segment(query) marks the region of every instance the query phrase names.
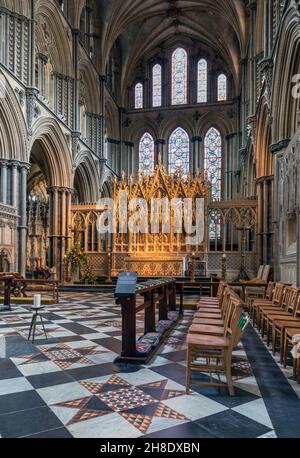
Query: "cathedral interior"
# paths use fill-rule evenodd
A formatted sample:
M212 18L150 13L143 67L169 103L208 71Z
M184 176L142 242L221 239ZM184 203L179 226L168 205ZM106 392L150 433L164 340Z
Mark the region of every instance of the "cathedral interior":
M0 438L259 438L300 438L300 18L300 0L0 0ZM123 229L127 217L133 218L132 202L136 203L138 232ZM202 233L196 240L190 238L192 225ZM116 210L110 222L110 204ZM134 292L129 293L131 281L136 283Z

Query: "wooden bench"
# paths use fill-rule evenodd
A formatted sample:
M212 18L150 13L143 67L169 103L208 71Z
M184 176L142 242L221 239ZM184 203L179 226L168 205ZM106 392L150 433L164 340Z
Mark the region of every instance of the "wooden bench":
M16 298L28 298L28 292L38 293L42 293L49 292L57 304L59 301L59 283L57 280L31 279L27 279L22 276L18 273L10 273L8 274L0 273L0 294L5 294L5 283L4 278L8 276L14 277L12 281L11 280L10 294Z

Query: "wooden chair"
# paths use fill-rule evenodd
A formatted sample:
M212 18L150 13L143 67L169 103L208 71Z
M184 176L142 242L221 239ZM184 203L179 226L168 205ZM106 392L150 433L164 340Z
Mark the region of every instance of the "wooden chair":
M200 300L198 305L198 309L202 309L203 307L208 308L212 308L212 309L221 307L222 300L225 288L226 288L226 283L222 281L219 284L218 292L217 293L217 297L207 297L203 296Z
M276 317L273 324L272 333L272 340L273 350L275 354L276 348L276 342L280 336L280 361L283 366L286 367L286 349L285 345L286 333L289 329L298 329L300 333L300 295L299 293L293 317L283 317L285 318Z
M262 326L262 333L264 336L264 330L266 325L267 346L270 344L270 334L273 328L273 324L276 319L283 320L291 318L292 320L297 306L297 300L299 295L300 289L293 287L287 287L285 290L284 297L282 303L282 308L279 310L272 310L264 309L261 314Z
M265 300L266 301L255 300L254 302L256 309L256 324L259 331L261 330L261 314L262 310L267 309L273 309L275 310L276 308L280 309L282 302L286 285L282 283L276 283L271 301Z
M224 320L224 316L226 312L226 307L227 307L230 296L232 294L232 290L228 288L227 287L224 291L223 297L222 299L221 308L213 309L209 309L204 308L199 310L194 316L194 319L203 320L201 319L215 320L213 319L220 320Z
M242 306L239 299L232 297L232 304L234 308L229 325L226 330L225 335L219 336L189 333L187 339L187 360L186 383L186 393L189 394L191 384L203 386L227 386L229 391L230 396L235 396L235 391L233 385L231 370L232 360L232 354L233 350L240 340L242 336L242 331L238 326L242 310ZM211 378L210 382L195 381L191 382L191 372L209 373ZM214 381L212 375L216 374L220 375L221 373L225 374L227 384L220 381Z
M219 336L225 335L228 325L231 319L234 307L233 304L233 298L237 298L233 295L231 290L229 290L225 299L223 308L222 313L222 322L217 324L212 322L210 324L202 323L200 319L195 318L192 323L191 327L189 329L189 333L197 334L216 335L221 335Z
M283 290L281 301L276 305L271 305L265 304L260 306L259 310L259 314L258 318L259 322L258 328L261 333L263 339L268 332L267 323L267 315L271 317L272 316L292 316L294 309L291 309L290 304L290 299L292 292L291 286L285 286ZM270 339L268 337L268 344Z
M250 280L249 285L245 290L245 300L247 304L249 304L252 298L264 298L266 293L266 288L271 275L271 267L270 265L266 265L264 266L260 266L260 270L259 270L257 278L253 280Z
M269 282L263 298L257 299L251 299L249 303L249 314L254 323L255 319L256 321L256 311L257 305L259 300L260 303L264 301L268 302L272 301L272 299L275 287L275 283L273 282Z

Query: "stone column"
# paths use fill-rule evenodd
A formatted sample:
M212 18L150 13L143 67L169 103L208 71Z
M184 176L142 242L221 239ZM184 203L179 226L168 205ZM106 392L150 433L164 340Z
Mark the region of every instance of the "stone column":
M265 177L263 181L263 264L266 265L268 264L268 245L269 231L268 222L269 200L269 182L267 177Z
M132 167L133 161L134 147L134 143L132 142L124 142L124 143L126 147L126 167L125 171L127 174L127 176L129 176L134 173L134 169Z
M255 75L255 51L254 46L255 32L256 16L257 4L256 0L253 0L248 3L247 7L247 11L250 17L250 38L249 53L250 59L249 63L250 67L250 78L249 78L251 90L250 91L250 112L253 113L255 112L255 106L256 102L255 97L255 90L256 92L255 83L256 83L254 75Z
M11 201L11 205L16 208L18 204L18 163L16 162L12 162L11 165L11 174L12 190Z
M67 219L66 210L67 212L66 199L67 189L62 189L61 192L61 198L60 202L61 210L61 222L60 220L61 226L60 230L61 238L61 243L60 264L60 278L62 278L63 270L63 268L64 256L66 252L66 242L67 230L66 223Z
M18 269L22 276L26 276L26 263L27 241L27 234L28 230L27 225L27 177L30 165L26 163L21 163L20 166L19 178L20 182L19 205L19 224L18 228L19 242L19 256Z
M264 47L264 57L268 57L269 43L269 0L265 0L264 3Z
M50 267L55 268L56 272L56 279L63 279L64 259L66 251L70 249L71 241L70 231L71 227L71 214L72 196L73 190L68 188L54 187L48 189L49 195L50 225Z
M104 146L105 134L105 87L106 77L105 75L101 75L99 79L100 89L100 105L101 109L100 126L100 155L99 153L100 158L104 158L104 152L105 144Z
M73 50L74 76L74 81L73 100L74 104L73 125L73 130L77 132L79 132L80 128L79 123L79 73L78 71L79 67L78 63L79 49L79 35L80 31L77 29L72 29L73 45Z
M209 103L213 103L217 101L217 81L216 72L213 70L209 70L208 73L208 101Z
M123 170L123 118L126 110L122 107L119 107L119 132L118 153L119 175Z
M119 145L119 141L117 140L115 140L114 143L114 148L115 166L115 170L120 176L121 172L121 157Z
M226 186L225 199L228 200L232 200L233 196L233 154L234 150L233 146L233 142L236 135L235 133L231 133L226 136L226 147L227 145L226 154L225 174L226 178Z
M72 200L72 196L74 191L70 188L66 193L66 238L65 247L66 251L70 249L71 247L71 233L72 227L71 214Z
M57 266L57 247L58 213L58 187L53 187L48 189L49 195L49 203L50 225L50 232L49 236L50 240L49 246L50 248L49 259L50 267L53 268Z
M201 149L202 137L198 136L194 136L191 140L193 147L191 151L190 158L190 172L193 177L195 175L198 168L203 172L204 168L204 160L202 165L201 163Z
M154 164L157 165L159 161L159 159L166 169L167 171L168 169L168 158L166 154L165 153L165 149L164 147L166 143L165 140L161 139L157 139L155 143L156 147L155 152Z
M263 264L263 182L259 179L257 184L258 188L258 212L257 233L257 241L258 253L259 265Z
M30 54L29 75L29 85L32 87L36 86L35 85L35 47L36 27L35 6L35 0L30 0L30 32L29 36L30 50Z
M8 178L8 161L4 160L3 159L0 163L1 173L1 193L0 200L3 204L7 204Z

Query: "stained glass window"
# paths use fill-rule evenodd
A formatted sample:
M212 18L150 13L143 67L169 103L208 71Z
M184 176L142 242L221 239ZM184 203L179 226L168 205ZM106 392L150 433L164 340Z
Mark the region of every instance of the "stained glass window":
M212 196L213 200L217 201L221 199L221 183L222 161L222 141L220 133L216 128L212 127L207 133L205 139L205 169L207 172L209 181L211 182L212 188Z
M218 101L226 101L227 99L227 79L226 75L222 74L220 74L218 78Z
M207 84L208 80L207 69L207 62L205 59L201 59L198 63L198 103L207 103Z
M209 238L212 243L212 241L216 242L210 244L210 249L213 251L218 251L218 247L217 242L221 235L221 216L220 211L216 210L212 210L209 214Z
M180 174L180 172L185 179L187 177L189 170L189 150L190 144L189 137L186 131L179 127L171 134L169 141L169 173Z
M187 70L188 66L187 61L187 52L182 48L177 48L174 52L172 56L172 104L176 105L187 104Z
M135 87L135 109L142 109L143 107L143 86L141 83L137 83Z
M162 69L161 65L157 64L153 66L153 76L152 74L153 80L153 107L160 107L162 104Z
M153 137L150 133L146 132L142 137L139 144L139 168L140 172L144 175L151 174L154 172L154 158L155 150Z

